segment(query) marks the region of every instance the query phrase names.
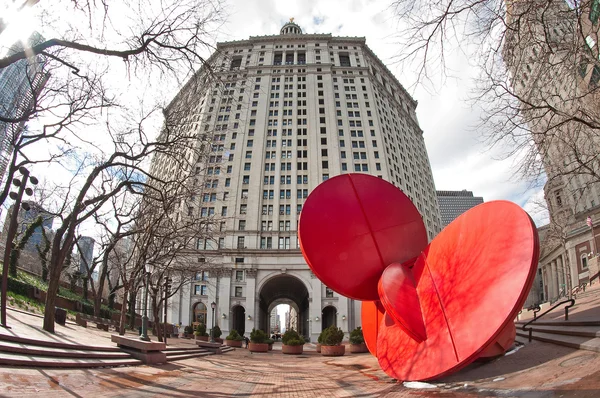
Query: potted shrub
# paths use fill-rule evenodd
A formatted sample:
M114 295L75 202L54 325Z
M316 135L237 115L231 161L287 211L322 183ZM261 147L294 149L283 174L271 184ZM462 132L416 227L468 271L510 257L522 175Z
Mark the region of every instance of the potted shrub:
M228 346L241 348L244 338L239 334L237 330L233 329L233 331L232 329L227 337L226 335L225 344Z
M194 331L193 326L189 325L184 327L184 337L187 338L192 338L194 334Z
M303 346L305 342L303 337L298 334L295 330L291 329L285 332L282 338L282 350L283 354L303 354Z
M317 353L321 353L322 340L323 332L323 330L319 335L317 341L316 347L316 351Z
M273 348L274 340L270 338L267 338L265 341L266 344L268 344L268 350L271 351L272 351Z
M212 330L212 336L215 342L222 343L223 343L223 341L220 337L222 334L222 332L219 326L215 326Z
M250 352L267 352L269 347L267 343L264 342L268 339L265 332L259 329L253 329L250 335L250 343L248 344L248 348Z
M369 351L365 343L363 333L361 327L357 327L350 333L350 337L349 339L350 343L349 350L350 353L365 353Z
M325 356L340 356L344 355L345 351L345 346L340 344L344 337L343 331L339 328L333 325L323 331L322 335L322 339L321 354Z
M197 326L196 330L194 333L196 340L207 341L209 336L206 332L206 327L203 323L199 323Z

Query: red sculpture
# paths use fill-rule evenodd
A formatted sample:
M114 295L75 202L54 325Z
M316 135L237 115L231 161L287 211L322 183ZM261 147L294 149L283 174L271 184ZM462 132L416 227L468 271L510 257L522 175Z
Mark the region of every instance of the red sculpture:
M389 375L399 380L426 380L440 377L457 371L480 357L500 356L514 341L514 319L525 301L534 279L539 251L537 232L531 218L517 205L504 201L487 202L466 212L449 225L428 245L426 230L418 210L402 191L382 179L363 174L346 174L328 180L317 187L304 204L299 224L299 240L304 257L315 275L325 284L342 295L363 301L362 312L363 333L370 352L378 358L381 367Z

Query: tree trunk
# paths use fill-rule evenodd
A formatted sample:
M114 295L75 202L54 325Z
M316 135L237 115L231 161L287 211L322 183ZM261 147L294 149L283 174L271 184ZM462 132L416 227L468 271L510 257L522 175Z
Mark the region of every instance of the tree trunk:
M133 290L133 291L129 293L129 317L130 315L129 324L129 328L131 329L135 329L136 313L135 314L137 297L138 290Z
M152 301L153 326L153 330L155 335L156 335L159 342L163 341L161 332L161 328L159 326L160 321L159 308L156 298L156 296L153 296L151 301Z
M125 334L125 330L127 311L127 303L128 287L126 283L125 282L123 286L124 292L123 297L123 301L120 314L119 328L119 332L120 336Z
M53 334L55 330L55 306L59 285L61 271L61 267L55 266L51 268L50 275L46 297L44 316L43 327L44 330Z

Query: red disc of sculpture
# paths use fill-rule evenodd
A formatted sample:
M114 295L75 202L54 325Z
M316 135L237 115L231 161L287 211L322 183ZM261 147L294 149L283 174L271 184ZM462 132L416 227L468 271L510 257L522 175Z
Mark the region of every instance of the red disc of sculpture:
M537 231L528 214L515 204L503 200L479 205L460 216L437 236L417 260L411 270L419 299L427 336L425 341L417 341L387 314L380 326L377 345L377 354L381 367L391 376L401 380L425 380L443 376L464 367L476 359L483 350L495 342L523 305L535 276L538 253ZM391 304L402 307L402 301ZM397 347L394 349L381 349L384 347Z
M370 351L377 356L382 369L389 375L400 380L428 380L449 374L469 364L480 356L490 356L509 346L514 338L512 322L525 300L535 276L539 247L536 228L527 213L513 203L502 201L485 203L466 212L447 227L427 247L421 220L414 217L413 206L407 206L404 194L384 181L365 175L343 175L321 184L306 202L311 204L300 219L302 251L313 272L326 284L340 293L352 297L373 300L363 304L362 317L365 340ZM390 203L390 197L400 203L397 207ZM415 231L420 235L411 237L407 231Z
M386 181L364 174L346 174L329 179L313 190L303 206L300 218L298 231L300 244L305 259L317 277L327 286L346 297L362 300L379 300L377 289L379 279L385 268L392 263L403 263L417 256L427 243L427 234L419 212L409 199L398 189Z

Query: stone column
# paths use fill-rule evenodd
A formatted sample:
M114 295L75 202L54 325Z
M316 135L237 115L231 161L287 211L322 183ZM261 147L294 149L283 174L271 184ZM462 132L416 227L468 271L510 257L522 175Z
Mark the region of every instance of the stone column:
M222 338L226 337L229 332L230 320L231 316L230 309L231 287L231 282L232 270L229 268L222 268L217 271L218 279L218 295L217 306L218 310L217 319L219 325L223 333ZM226 314L226 318L222 318L222 314Z
M311 278L312 300L310 303L309 316L309 329L311 342L316 342L319 335L322 329L322 288L323 286L320 280L311 272Z
M192 316L191 311L192 313L191 300L191 291L193 282L185 284L181 287L181 295L180 293L181 302L179 307L180 309L180 317L179 321L184 329L185 326L191 325Z
M255 268L245 269L246 279L246 289L245 294L246 304L245 335L249 336L253 328L257 327L259 307L255 305L256 291L256 281L257 269ZM248 316L252 316L252 319L248 320Z

